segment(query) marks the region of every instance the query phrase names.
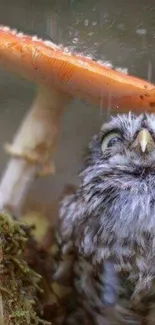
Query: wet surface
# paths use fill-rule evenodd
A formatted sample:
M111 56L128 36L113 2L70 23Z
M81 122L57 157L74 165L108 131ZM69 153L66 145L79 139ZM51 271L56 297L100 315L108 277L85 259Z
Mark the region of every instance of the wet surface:
M102 1L90 0L45 0L39 1L25 0L11 0L7 1L1 0L0 5L0 23L22 31L26 33L35 34L42 38L49 39L58 44L63 44L69 47L71 51L81 52L98 60L100 60L113 67L118 69L122 69L126 72L155 82L155 1L137 0L132 1L122 0L106 0ZM46 193L45 199L50 202L53 198L57 196L63 186L68 182L77 182L77 173L81 166L81 159L84 149L92 135L97 131L106 115L98 109L91 106L85 103L75 100L66 113L64 118L59 147L55 159L57 170L57 174L53 177L46 178L36 181L32 189L31 194L33 197L42 198L43 193ZM0 162L0 171L3 171L8 158L3 151L3 144L7 141L11 140L33 99L35 92L33 85L17 77L6 72L0 69L0 153L1 157Z

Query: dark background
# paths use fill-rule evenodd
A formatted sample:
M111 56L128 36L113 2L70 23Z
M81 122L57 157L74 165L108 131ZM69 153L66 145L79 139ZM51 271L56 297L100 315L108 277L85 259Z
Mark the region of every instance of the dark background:
M50 39L56 43L69 46L71 50L83 52L86 55L90 55L111 65L116 68L124 68L131 74L153 81L155 81L155 73L154 69L155 61L155 1L139 0L130 1L128 0L59 0L0 0L0 23L30 34L36 34L41 37L46 39ZM30 195L33 199L46 202L50 202L57 197L64 185L69 182L76 183L78 179L77 175L80 168L83 151L90 138L99 128L105 118L104 113L97 109L85 103L75 100L66 113L63 123L58 150L55 156L57 171L56 175L36 181L33 186ZM11 140L31 103L35 92L34 85L27 82L14 75L7 73L1 69L0 72L0 174L4 170L8 157L4 152L3 147L4 143Z

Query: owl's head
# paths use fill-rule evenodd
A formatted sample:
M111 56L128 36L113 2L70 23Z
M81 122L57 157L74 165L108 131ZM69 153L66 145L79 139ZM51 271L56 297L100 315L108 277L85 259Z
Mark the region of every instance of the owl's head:
M155 200L155 114L142 114L138 116L131 113L127 115L121 115L111 118L110 122L103 125L98 135L94 136L89 146L84 169L81 174L82 180L82 187L85 193L85 197L88 207L92 213L92 210L97 211L102 208L103 202L107 205L108 203L120 200L121 204L127 200L134 199L137 194L137 201L145 199L148 194L150 199L150 192L153 200Z
M133 176L134 178L139 177L144 177L151 173L155 174L155 114L148 115L144 114L137 116L130 113L127 115L119 115L116 117L111 118L110 122L103 125L99 134L94 136L89 146L89 152L86 158L86 166L99 168L102 173L109 176L113 174Z

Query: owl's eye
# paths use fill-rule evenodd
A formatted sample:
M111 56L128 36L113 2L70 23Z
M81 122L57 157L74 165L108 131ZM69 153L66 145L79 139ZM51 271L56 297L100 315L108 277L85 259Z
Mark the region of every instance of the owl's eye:
M116 132L113 132L109 134L103 138L101 146L102 152L106 151L104 150L106 149L116 145L118 143L122 141L122 138L120 134Z

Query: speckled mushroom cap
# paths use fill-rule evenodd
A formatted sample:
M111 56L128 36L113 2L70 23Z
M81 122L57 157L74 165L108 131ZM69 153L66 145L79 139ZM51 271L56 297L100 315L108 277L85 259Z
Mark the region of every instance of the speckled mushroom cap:
M101 107L106 108L109 104L109 97L112 110L113 108L120 112L122 111L133 110L138 113L142 111L155 111L155 86L147 81L130 76L124 74L106 67L102 64L91 59L78 54L70 53L67 48L59 47L49 41L43 41L35 36L31 37L10 29L9 27L0 26L0 61L1 65L9 69L38 84L41 84L63 91L88 102L97 104Z

